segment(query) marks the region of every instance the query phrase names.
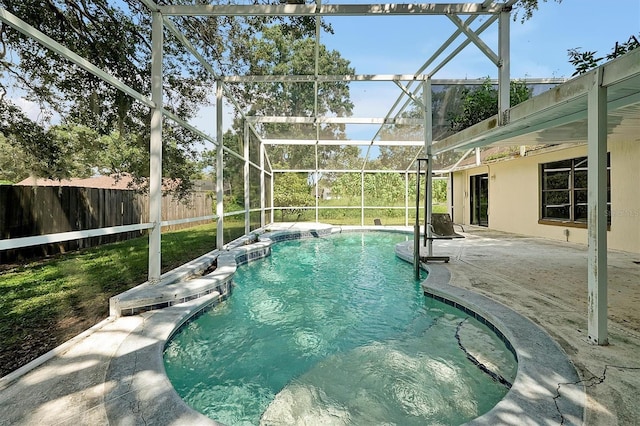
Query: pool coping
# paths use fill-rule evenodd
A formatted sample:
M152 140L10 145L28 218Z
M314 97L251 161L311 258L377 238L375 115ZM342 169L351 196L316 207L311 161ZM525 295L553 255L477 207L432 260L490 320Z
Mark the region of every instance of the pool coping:
M490 411L468 423L469 425L536 424L555 422L559 424L583 424L586 401L586 395L575 368L559 345L542 329L520 314L482 295L450 285L451 275L447 265L421 264L430 274L422 284L425 296L439 298L467 313L471 310L509 343L518 358L518 370L511 388L505 397ZM116 423L124 422L137 412L145 422L160 421L164 423L188 420L191 424L214 425L220 424L187 406L176 392L165 373L162 354L167 341L190 319L218 303L224 296L217 292L199 298L159 310L142 313L144 321L121 345L109 366L105 381L118 384L105 395L105 406L109 421ZM249 261L252 245L260 248L283 240L318 237L334 233L354 231L377 231L411 233L407 227L380 228L376 227L307 227L303 229L292 227L288 229L268 229L261 233L259 242L246 245L242 242L237 246L228 250L230 260ZM412 263L412 241L395 246L395 255ZM131 364L138 365L137 359L147 359L146 363L138 370L131 371Z
M565 425L584 425L587 401L585 389L574 365L561 347L547 332L527 318L506 306L485 296L450 284L451 280L450 265L432 264L421 263L422 267L427 270L428 276L422 285L425 296L440 300L483 322L496 333L515 354L519 363L516 377L509 392L493 409L466 424L471 425L489 425L506 424L534 425L555 423ZM407 242L396 245L396 256L408 262L413 263L413 242Z
M227 297L224 292L212 291L198 298L132 316L117 318L111 317L81 335L62 345L21 371L21 375L57 355L74 351L70 347L82 340L88 343L92 338L100 343L101 335L127 334L123 338L113 341L114 349L107 358L100 379L93 387L102 389L98 404L80 416L84 419L95 415L99 423L133 424L142 423L172 424L170 423L213 425L218 423L190 408L177 394L165 373L162 354L167 340L188 320ZM449 300L453 304L471 309L486 319L511 343L519 361L518 372L512 388L507 394L490 412L473 420L468 424L538 424L545 423L582 424L586 402L584 389L580 383L575 369L562 350L543 330L522 316L484 296L450 285L451 273L444 265L423 265L431 273L422 286L426 293ZM318 236L309 231L318 228L317 224L273 224L261 232L271 231L273 236L304 231L306 236ZM207 259L226 254L234 262L244 254L246 262L250 260L251 246L240 239L221 252L206 254ZM320 225L327 232L374 231L412 233L409 227L371 227L348 226L340 227ZM396 248L396 256L412 262L408 241L403 249ZM0 388L5 388L20 376L12 374L0 379ZM197 260L191 263L195 271L202 269L204 262ZM183 271L172 271L174 276L189 276ZM268 235L264 235L262 245L266 244ZM146 282L141 288L150 286Z
M271 245L277 242L295 239L322 237L337 233L348 232L376 231L396 233L410 233L406 227L369 227L347 226L341 227L319 224L305 226L272 226L256 232L260 239L245 243L250 237L242 237L217 254L218 266L228 276L216 275L216 283L223 282L227 284L225 291L214 291L180 303L170 304L158 310L143 311L136 314L142 318L141 324L128 335L113 355L105 376L105 382L113 384L103 397L108 423L120 424L132 421L136 422L168 424L176 422L198 425L216 425L220 424L189 407L176 392L166 374L163 361L163 352L166 344L177 331L188 321L219 303L231 293L230 281L238 265L249 261L256 260L269 254ZM141 300L151 300L156 304L160 298L173 297L172 293L145 283L128 293L136 295L138 290L142 292ZM198 272L202 268L201 261L192 262ZM164 286L173 289L176 283L166 281ZM156 288L156 296L148 294ZM202 257L211 258L211 252ZM265 254L252 256L252 253ZM187 276L182 272L178 276Z

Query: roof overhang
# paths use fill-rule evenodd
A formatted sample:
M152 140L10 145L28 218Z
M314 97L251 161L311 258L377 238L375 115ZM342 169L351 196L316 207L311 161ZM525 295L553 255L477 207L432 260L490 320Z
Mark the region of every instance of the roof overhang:
M598 81L598 73L595 69L545 92L511 108L506 113L506 123L500 127L497 115L485 120L433 144L434 154L455 150L466 150L472 148L488 146L508 146L577 143L585 143L587 139L587 97L589 90L593 85L600 84L607 89L607 125L608 141L624 140L629 141L640 141L640 49L636 49L602 66L602 81Z

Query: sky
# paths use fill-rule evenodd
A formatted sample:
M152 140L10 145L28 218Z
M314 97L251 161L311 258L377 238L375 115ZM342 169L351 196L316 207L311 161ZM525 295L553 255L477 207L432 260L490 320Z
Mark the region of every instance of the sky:
M570 78L575 70L568 60L567 50L577 48L583 51L595 51L602 56L610 52L617 41L626 42L632 34L640 39L640 0L564 0L560 3L540 0L539 8L530 19L521 24L520 16L510 24L511 40L511 78ZM321 33L321 41L329 49L339 51L342 57L348 59L357 74L414 74L457 28L446 16L366 16L362 17L337 17L327 18L335 34ZM400 93L399 88L390 82L378 83L352 83L350 87L355 117L384 117ZM472 43L432 77L440 79L473 79L497 76L497 67ZM366 139L374 136L377 126L352 125L347 128L348 136L353 139ZM493 51L497 52L498 30L496 21L480 37ZM211 109L205 109L194 123L211 127ZM352 0L336 0L322 3L358 3L369 4L378 2ZM472 25L475 30L487 17L479 17ZM461 36L453 43L456 46L465 39ZM230 117L226 116L225 128L230 124ZM446 54L440 56L436 64L445 58Z
M540 1L539 10L535 11L533 17L523 23L511 20L511 78L570 78L575 69L568 61L568 49L579 48L583 51L596 51L603 56L611 51L617 41L626 42L632 34L640 39L640 0L564 0L560 3L551 0L547 2ZM357 74L414 74L457 28L446 16L398 17L336 17L329 20L336 34L323 34L320 39L328 48L337 50L350 61ZM497 69L491 62L475 45L471 44L447 65L432 77L446 79L497 77ZM496 53L498 36L497 23L493 23L480 37ZM375 112L376 102L369 101L361 105L356 104L355 117ZM395 99L399 93L397 87L390 82L380 89L386 97L388 92ZM479 26L485 18L480 17L472 24L472 28ZM464 39L461 35L454 44L458 45ZM447 56L442 55L435 63L439 62Z
M553 1L541 2L539 8L530 20L521 23L519 19L511 22L511 77L570 77L574 70L568 62L567 50L573 48L608 53L617 41L626 41L631 35L640 33L640 0L563 0L560 4ZM357 73L404 74L414 73L424 62L457 28L446 16L399 16L395 17L336 17L328 19L335 31L334 35L322 34L322 42L332 49L338 50L343 56L350 60ZM433 78L479 78L487 75L498 76L495 67L474 45L470 45L449 65L436 74ZM497 24L495 23L480 36L497 53ZM486 18L479 17L471 27L475 27Z
M602 56L609 53L617 41L626 42L632 34L640 39L640 0L564 0L560 3L540 0L539 10L535 11L532 18L523 23L511 20L511 78L570 78L575 69L568 61L567 49L579 48L583 51L595 51ZM357 74L414 74L457 28L446 16L354 16L325 18L334 30L334 34L322 33L321 42L350 61ZM400 93L399 88L390 82L378 83L351 83L351 98L355 105L353 113L354 117L384 117ZM447 79L497 77L497 67L472 43L432 78ZM215 136L215 112L213 107L202 108L199 115L190 122L205 132ZM347 129L349 138L366 139L374 136L377 126L355 125ZM493 23L480 37L497 53L497 23ZM38 107L22 99L14 100L34 118L39 114ZM383 3L378 1L346 0L328 0L323 3ZM229 107L225 107L224 122L225 130L231 126L232 115ZM479 17L471 26L476 29L487 17ZM457 45L464 39L461 35L453 45ZM447 55L441 55L437 63ZM447 1L434 1L441 4Z

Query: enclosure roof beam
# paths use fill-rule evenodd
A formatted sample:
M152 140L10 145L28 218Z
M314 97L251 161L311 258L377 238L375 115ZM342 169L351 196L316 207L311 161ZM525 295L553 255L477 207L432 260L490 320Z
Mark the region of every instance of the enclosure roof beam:
M221 78L222 81L232 83L241 83L282 82L340 82L363 81L422 81L429 77L426 75L402 74L363 74L359 75L265 75L226 76Z
M331 123L342 124L394 124L417 125L424 125L423 120L410 118L373 118L351 117L318 117L317 119L314 117L299 117L277 116L248 116L246 119L252 123L278 123L301 124Z
M379 173L394 174L398 173L403 174L407 173L412 174L417 174L417 169L366 169L362 170L346 169L318 169L317 171L321 173L355 173L359 174L364 173ZM274 173L315 173L316 169L273 169ZM446 170L433 170L433 174L440 174L449 173ZM362 208L359 206L343 206L350 208ZM420 174L426 174L426 170L422 170ZM331 207L323 206L322 208L335 208ZM365 208L371 208L374 206L365 206ZM397 207L396 208L402 209L405 207ZM281 206L275 208L283 208ZM312 207L307 207L311 209Z
M314 145L316 144L326 146L348 145L351 146L362 146L371 144L371 140L368 139L364 140L337 140L333 139L327 140L321 140L287 139L262 139L262 142L266 145ZM380 146L423 146L425 141L421 140L411 141L389 140L382 140L380 141L375 141L373 145Z
M386 82L409 81L425 81L429 78L427 74L397 74L393 75L377 74L364 74L360 75L320 75L316 77L313 75L248 75L226 76L218 78L225 83L262 83L285 82L299 83L319 81L320 82L350 82L379 81ZM497 79L488 79L431 79L432 85L481 85L488 81L493 84L497 84ZM528 78L523 80L531 84L557 84L565 82L566 78Z
M319 6L314 4L305 4L293 5L289 4L271 5L176 5L157 6L159 10L163 15L184 16L315 16L374 16L397 15L441 15L448 14L481 15L499 14L505 6L499 3L493 3L487 6L480 3L431 3L419 4L324 4Z
M109 84L118 89L151 108L155 107L155 103L148 97L138 92L115 77L109 74L76 53L67 48L1 7L0 8L0 20L11 27L39 43L78 66Z

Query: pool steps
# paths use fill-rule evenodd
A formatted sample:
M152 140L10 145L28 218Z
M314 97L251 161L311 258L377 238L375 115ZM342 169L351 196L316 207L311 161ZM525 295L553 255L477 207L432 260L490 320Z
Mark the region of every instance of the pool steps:
M110 315L115 317L135 315L152 310L161 309L201 297L217 291L223 298L228 296L231 286L232 279L238 265L269 256L271 252L271 245L275 242L305 238L316 238L336 232L342 232L340 228L320 224L312 229L292 230L261 230L235 240L226 246L224 250L214 250L162 276L160 282L152 284L148 281L136 287L110 298L109 307ZM214 266L213 272L207 272Z
M425 295L452 305L483 322L504 339L509 349L515 352L518 359L518 372L510 392L491 411L471 421L467 425L536 424L553 419L562 424L583 424L585 401L584 389L573 366L557 343L529 320L500 304L476 293L450 285L451 275L446 266L429 265L429 278L422 284ZM118 316L128 309L149 308L176 305L159 311L160 315L144 316L144 330L152 330L155 323L163 328L164 332L154 336L159 339L157 345L145 345L158 361L158 371L162 371L162 350L169 337L193 316L213 305L226 295L214 289L230 290L232 277L237 265L260 257L257 250L263 250L276 241L320 236L312 223L286 227L278 223L280 230L265 229L255 244L248 244L248 236L235 241L222 251L215 250L162 277L161 283L153 285L145 283L112 299L112 311L120 309ZM162 406L172 403L176 407L168 408L171 413L192 416L195 424L218 424L192 410L179 398L164 375L161 374L162 388L166 387L171 396ZM327 233L364 230L407 232L406 228L386 229L363 227L326 227L320 232ZM412 258L409 243L396 245L396 256L410 262ZM114 405L109 412L109 417L119 418L128 408ZM213 288L211 293L195 301L188 298ZM218 267L211 273L206 273L216 261ZM127 395L135 394L142 399L142 394L127 390ZM178 315L173 321L167 320L167 316ZM160 418L167 419L167 413L164 409ZM163 295L151 295L150 288ZM151 407L158 407L157 401L153 400ZM541 358L531 355L543 353ZM149 389L148 382L142 388ZM180 290L183 286L191 289ZM180 304L181 299L189 300Z

